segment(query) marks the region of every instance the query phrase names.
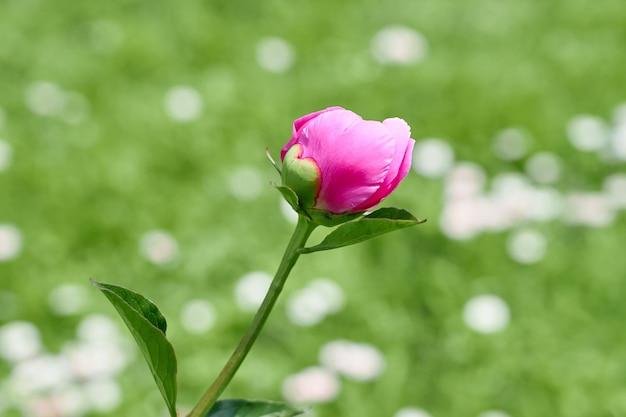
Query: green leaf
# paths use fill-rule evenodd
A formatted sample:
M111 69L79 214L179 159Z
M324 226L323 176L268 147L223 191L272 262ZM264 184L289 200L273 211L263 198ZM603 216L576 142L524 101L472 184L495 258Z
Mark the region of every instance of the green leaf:
M282 195L287 202L297 213L302 214L306 214L300 206L298 197L294 190L287 186L281 185L272 184Z
M173 347L167 339L165 334L166 326L166 321L158 309L151 301L139 294L122 287L98 282L91 280L92 284L102 292L114 306L129 329L145 358L157 385L165 401L171 417L176 417L176 408L177 386L176 380L177 362Z
M217 402L205 417L262 417L266 416L279 417L292 417L304 413L304 410L294 408L283 403L267 401L251 401L240 399L234 399L232 400L222 400Z
M161 331L166 334L167 324L166 320L153 302L139 294L122 287L116 286L111 284L101 283L92 280L92 283L101 290L106 290L115 294L127 303L131 307L138 312L154 326L161 330Z
M420 224L426 221L418 219L409 212L403 209L391 208L382 208L357 220L351 221L343 224L333 231L319 244L312 247L300 249L300 253L309 253L326 250L329 250L362 242L383 234Z
M315 223L324 226L329 227L333 227L346 222L351 221L363 216L363 212L337 214L327 211L315 209L309 209L307 213L310 219Z

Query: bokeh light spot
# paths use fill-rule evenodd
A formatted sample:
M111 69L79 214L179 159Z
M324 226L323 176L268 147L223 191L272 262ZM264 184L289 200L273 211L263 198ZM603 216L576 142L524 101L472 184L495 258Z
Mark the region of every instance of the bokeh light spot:
M29 85L26 90L26 96L25 98L27 107L34 113L44 116L51 116L60 114L64 110L66 97L64 92L55 84L48 82L39 81L41 82L35 82Z
M548 183L553 183L559 179L561 172L561 163L559 158L554 154L547 152L542 152L534 155L526 161L525 170L530 178L539 183L547 184Z
M613 223L616 216L615 209L609 197L602 193L596 192L572 192L567 195L565 199L565 221L570 224L574 224L595 227L606 227Z
M327 279L317 279L302 289L291 295L287 303L287 315L290 321L301 326L311 326L317 324L329 314L336 312L343 306L345 297L341 288L334 281Z
M622 209L626 208L626 174L619 173L608 176L604 181L603 186L604 191L612 207L618 209Z
M496 410L488 410L490 411L486 411L479 414L478 417L510 417L508 414L502 411Z
M88 295L84 286L82 286L71 284L62 284L51 291L48 298L48 303L53 312L58 315L63 316L76 314L82 311L85 306L88 299Z
M296 374L290 376L285 379L282 390L284 396L287 401L297 404L322 403L330 401L338 396L340 389L340 382L335 373L327 369L320 367L310 367Z
M258 44L256 50L256 58L260 67L269 72L276 73L281 73L285 72L291 68L295 59L295 53L293 48L289 42L281 38L275 37L269 37L261 40Z
M477 196L483 191L486 180L486 175L482 167L472 162L463 162L458 164L450 171L446 177L446 198L451 199L463 199Z
M260 271L254 271L246 274L240 278L236 285L235 294L236 302L242 310L252 312L256 311L260 306L270 286L272 279L271 275Z
M601 149L606 146L608 139L608 132L606 124L602 119L594 116L584 115L580 115L571 119L567 126L567 131L570 142L575 148L581 151L596 151Z
M508 325L510 318L510 314L508 306L501 298L495 295L487 294L474 297L465 304L463 311L463 319L467 326L473 330L482 333L495 333L503 330Z
M415 172L424 176L434 178L440 177L447 173L452 168L454 161L454 153L450 145L442 140L438 139L425 139L416 142L413 154L412 167Z
M288 203L282 198L280 198L279 205L280 211L283 216L288 222L292 224L296 224L298 219L298 215Z
M382 373L385 368L385 360L381 352L372 345L361 343L356 343L345 340L335 340L326 344L321 348L319 356L320 363L324 366L335 371L344 376L357 381L367 381L375 379Z
M615 157L622 160L626 160L626 121L622 121L615 127L611 134L611 149Z
M250 201L259 197L263 189L263 183L260 172L256 168L250 167L239 167L229 174L228 181L229 190L232 195L239 200L244 201Z
M527 154L529 147L529 140L525 133L521 130L516 128L511 128L498 132L496 135L493 142L493 149L496 156L503 160L511 161L513 160L517 160L523 157Z
M120 386L115 380L107 378L92 380L87 383L83 389L86 398L94 411L101 413L108 413L118 408L122 400L122 391Z
M0 328L0 355L8 361L13 362L21 361L36 356L42 349L42 345L38 328L33 323L22 321L14 321L6 324Z
M413 29L404 26L396 25L392 25L382 29L374 35L371 44L371 51L375 59L384 64L406 65L418 63L426 57L428 52L428 43L422 34Z
M203 109L203 101L202 97L198 91L192 87L188 86L177 86L167 90L164 100L164 108L166 113L172 120L180 122L190 122L200 117Z
M0 262L9 260L14 258L20 254L22 247L22 234L18 228L9 224L0 224Z
M160 230L154 230L145 233L141 238L140 245L140 250L144 257L153 264L161 266L167 265L176 260L179 254L179 249L178 244L174 237L166 231Z
M183 305L180 317L181 323L188 332L196 334L205 333L213 327L216 321L216 310L212 303L205 300L195 299L187 302Z
M414 407L406 407L397 411L394 415L394 417L431 417L431 415L424 410L420 408Z
M536 230L528 228L517 230L510 235L507 241L507 250L510 257L517 262L524 264L532 264L541 260L545 255L547 248L547 241L543 234Z

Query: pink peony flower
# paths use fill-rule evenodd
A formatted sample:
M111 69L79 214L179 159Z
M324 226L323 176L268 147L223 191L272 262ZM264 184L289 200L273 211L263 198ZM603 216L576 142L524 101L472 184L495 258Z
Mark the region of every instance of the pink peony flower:
M282 181L284 185L294 190L298 196L302 209L315 209L327 211L337 214L366 211L377 205L394 190L406 176L411 166L412 151L415 141L410 138L410 128L404 120L397 118L386 119L382 122L363 120L359 115L339 107L331 107L299 118L294 122L291 140L284 147L281 152L281 158L283 162Z

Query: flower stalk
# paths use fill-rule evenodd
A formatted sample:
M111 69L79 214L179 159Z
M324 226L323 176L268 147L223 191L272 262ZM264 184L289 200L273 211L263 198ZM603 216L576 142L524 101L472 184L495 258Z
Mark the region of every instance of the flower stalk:
M256 314L251 324L226 364L216 379L187 417L205 417L232 379L254 344L275 304L289 274L301 254L300 250L305 247L306 242L317 225L303 215L299 215L297 224L291 239L288 244L280 264L262 304Z

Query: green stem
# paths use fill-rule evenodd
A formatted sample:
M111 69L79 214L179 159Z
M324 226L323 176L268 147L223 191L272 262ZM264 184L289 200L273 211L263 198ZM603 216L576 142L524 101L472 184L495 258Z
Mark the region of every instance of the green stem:
M274 306L288 276L300 255L299 249L303 248L308 238L316 226L305 216L300 215L292 237L287 247L275 276L261 306L257 312L250 326L221 372L187 417L205 417L229 383L249 352Z

